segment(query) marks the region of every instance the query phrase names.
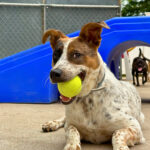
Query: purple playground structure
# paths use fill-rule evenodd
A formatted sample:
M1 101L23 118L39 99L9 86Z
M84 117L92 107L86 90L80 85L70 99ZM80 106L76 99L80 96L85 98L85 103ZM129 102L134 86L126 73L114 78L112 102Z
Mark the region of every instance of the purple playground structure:
M43 44L24 51L8 57L4 58L0 60L0 86L1 84L0 93L0 102L3 103L7 102L18 103L51 103L57 101L59 96L58 90L56 85L50 83L49 78L49 73L51 68L52 50L48 41L44 46ZM116 76L118 79L119 75L119 63L122 53L126 50L132 47L139 46L150 46L150 17L119 17L113 18L105 21L109 26L111 30L104 29L102 33L102 41L100 46L99 51L103 59L107 64L108 66ZM78 36L80 31L78 31L67 35L70 37Z

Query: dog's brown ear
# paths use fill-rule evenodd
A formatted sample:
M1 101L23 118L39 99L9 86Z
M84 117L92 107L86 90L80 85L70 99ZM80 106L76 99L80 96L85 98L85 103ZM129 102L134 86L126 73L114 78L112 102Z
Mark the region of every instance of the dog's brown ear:
M42 38L42 43L44 44L47 40L49 36L50 38L50 42L53 49L54 49L57 42L60 38L66 38L67 36L65 34L58 30L52 29L48 30L44 33L44 34Z
M92 23L85 24L82 28L80 32L79 38L84 41L88 44L90 44L88 45L92 47L95 46L93 47L98 48L101 40L101 36L100 35L102 31L102 28L105 28L110 29L108 25L103 21L102 22Z

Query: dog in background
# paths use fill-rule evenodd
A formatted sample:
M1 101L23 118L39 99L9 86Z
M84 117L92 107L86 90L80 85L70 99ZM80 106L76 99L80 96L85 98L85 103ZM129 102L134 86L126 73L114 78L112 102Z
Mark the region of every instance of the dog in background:
M147 78L148 66L146 62L146 59L142 53L141 49L139 49L139 56L135 58L134 59L132 65L132 70L133 82L134 86L135 84L138 86L140 86L139 81L139 76L142 75L142 82L143 86L147 81ZM136 78L137 84L135 82L135 76Z
M106 28L109 29L108 25L104 22L97 23L89 23L83 26L78 37L70 38L68 37L60 31L52 29L45 32L42 40L44 44L50 36L50 41L53 52L53 58L52 65L53 67L50 73L50 78L52 83L64 82L70 80L78 75L82 81L82 87L81 91L77 96L69 98L61 96L61 100L65 106L65 117L57 120L46 122L42 127L42 131L47 132L54 131L62 127L66 128L65 129L66 135L66 145L64 150L81 150L81 140L88 141L92 143L99 144L111 140L113 145L113 150L129 150L128 146L132 146L139 143L143 143L144 141L143 132L142 134L141 126L144 121L144 116L141 110L141 99L134 86L127 82L117 80L111 72L103 61L98 51L101 41L101 36L102 28Z

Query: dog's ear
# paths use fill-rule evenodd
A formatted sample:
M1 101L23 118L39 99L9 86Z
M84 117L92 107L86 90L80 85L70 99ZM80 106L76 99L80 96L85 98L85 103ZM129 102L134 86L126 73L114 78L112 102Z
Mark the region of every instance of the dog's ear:
M42 43L44 44L47 40L49 36L50 38L50 42L53 49L54 49L57 42L60 38L66 38L67 36L65 34L58 30L52 29L48 30L44 33L44 34L42 38Z
M103 21L102 22L92 23L85 24L82 28L80 32L79 38L84 41L90 46L92 47L95 46L93 47L98 48L100 44L101 40L101 35L100 35L102 31L102 28L110 29L108 25Z

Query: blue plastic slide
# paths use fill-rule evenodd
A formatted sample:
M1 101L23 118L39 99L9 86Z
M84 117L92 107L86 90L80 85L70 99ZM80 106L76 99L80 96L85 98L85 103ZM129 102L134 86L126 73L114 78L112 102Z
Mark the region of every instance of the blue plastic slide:
M0 102L28 103L50 103L54 102L58 100L59 94L56 85L50 83L49 78L49 74L51 67L52 51L49 42L45 43L47 44L37 46L27 50L5 58L0 60L0 86L1 84L0 93ZM103 59L107 64L115 75L118 77L119 73L119 61L123 52L127 49L131 47L138 46L150 46L150 17L120 17L114 18L105 21L110 26L111 30L104 29L102 33L102 41L100 46L99 51ZM73 37L79 35L79 31L67 35Z

